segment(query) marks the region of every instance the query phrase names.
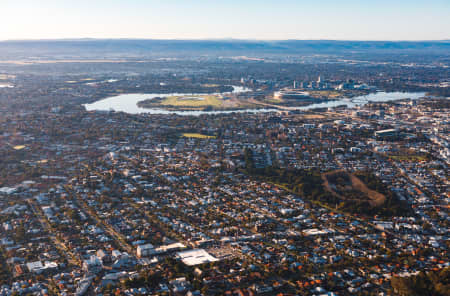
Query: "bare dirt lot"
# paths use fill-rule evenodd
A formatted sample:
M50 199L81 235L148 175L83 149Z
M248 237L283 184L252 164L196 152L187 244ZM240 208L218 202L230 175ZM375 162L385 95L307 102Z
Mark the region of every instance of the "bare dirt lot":
M322 180L323 178L325 188L335 196L342 200L367 201L371 207L375 207L380 206L385 202L386 198L384 195L376 191L370 189L357 177L353 174L340 170L326 173L322 175Z

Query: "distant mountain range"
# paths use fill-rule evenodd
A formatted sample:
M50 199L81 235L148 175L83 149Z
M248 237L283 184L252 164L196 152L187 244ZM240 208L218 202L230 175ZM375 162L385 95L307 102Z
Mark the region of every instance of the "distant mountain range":
M232 40L150 40L128 39L63 39L59 40L26 40L4 41L0 42L0 59L11 59L37 57L41 58L50 57L56 58L73 57L99 57L106 58L134 57L138 58L149 57L206 55L211 56L222 56L245 55L249 56L329 54L342 55L365 54L391 54L414 55L450 55L450 40L434 41L345 41L323 40L286 40L280 41Z

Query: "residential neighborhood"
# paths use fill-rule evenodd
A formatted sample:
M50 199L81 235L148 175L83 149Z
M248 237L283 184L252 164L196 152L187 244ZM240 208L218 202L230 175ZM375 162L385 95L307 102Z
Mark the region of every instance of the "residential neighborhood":
M0 125L1 175L0 184L0 295L359 295L391 295L393 278L417 275L421 271L436 272L449 269L449 131L450 125L448 100L424 98L371 103L351 108L330 108L325 110L285 111L191 116L88 111L77 109L2 114ZM355 200L350 197L363 187L382 195L379 199ZM294 181L301 175L309 182ZM356 188L353 177L363 184Z

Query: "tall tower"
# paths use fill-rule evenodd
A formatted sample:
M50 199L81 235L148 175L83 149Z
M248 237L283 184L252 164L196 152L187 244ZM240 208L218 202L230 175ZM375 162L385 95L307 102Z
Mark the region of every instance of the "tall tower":
M321 76L319 74L318 78L317 83L321 83Z

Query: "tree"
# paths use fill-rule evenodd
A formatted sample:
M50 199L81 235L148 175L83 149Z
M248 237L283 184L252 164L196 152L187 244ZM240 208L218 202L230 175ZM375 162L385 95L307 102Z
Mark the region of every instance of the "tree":
M26 232L25 228L23 224L20 224L17 228L15 232L15 237L17 241L23 242L25 240L26 236Z
M450 269L448 267L440 271L426 272L421 272L417 275L409 277L391 277L391 285L395 293L402 296L450 296Z

